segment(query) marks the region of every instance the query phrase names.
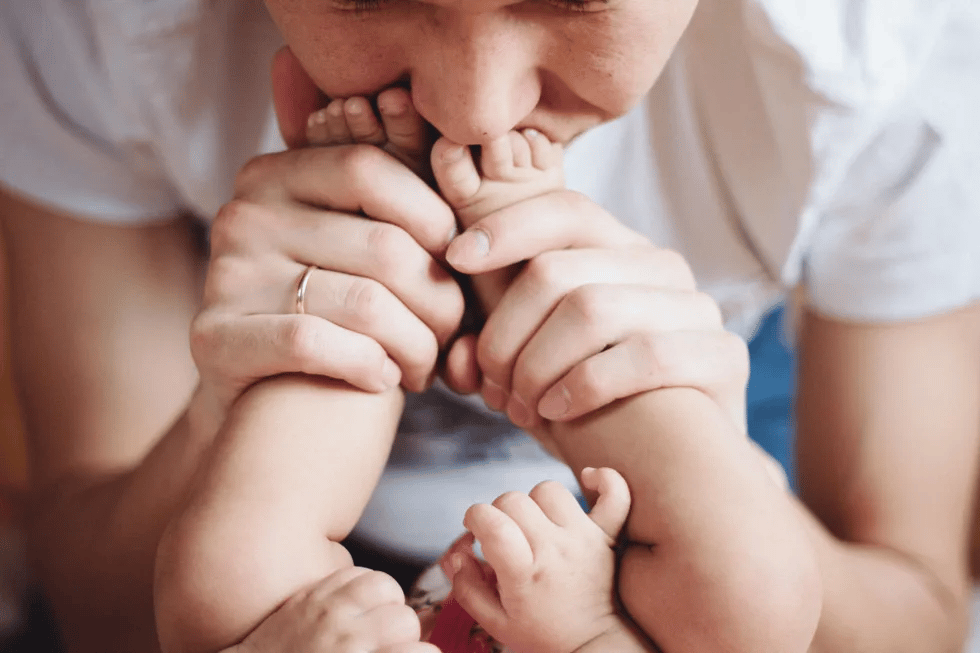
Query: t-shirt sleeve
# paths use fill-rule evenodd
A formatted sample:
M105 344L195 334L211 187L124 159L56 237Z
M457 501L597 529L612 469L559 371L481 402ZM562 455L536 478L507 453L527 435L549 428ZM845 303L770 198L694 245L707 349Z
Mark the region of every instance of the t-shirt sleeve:
M81 218L110 223L136 224L170 218L180 211L182 203L155 154L150 129L141 121L138 105L120 93L120 79L114 77L105 33L100 33L86 2L69 3L37 0L35 2L0 2L0 137L0 184L29 198Z
M954 1L862 4L843 0L829 5L837 8L824 33L842 35L836 49L833 39L814 40L814 28L783 31L792 44L805 55L811 103L810 139L815 160L807 223L800 242L799 272L812 308L831 317L865 322L909 320L950 311L975 301L980 294L980 170L977 165L980 137L966 118L968 107L980 103L980 84L976 75L980 59L975 43L980 36L980 11L974 4Z
M978 255L980 248L980 210L976 178L970 179L968 161L974 155L922 117L911 117L894 125L866 149L848 172L848 178L834 204L823 208L804 263L803 276L810 304L821 313L845 319L868 321L913 319L949 311L975 301L980 290Z

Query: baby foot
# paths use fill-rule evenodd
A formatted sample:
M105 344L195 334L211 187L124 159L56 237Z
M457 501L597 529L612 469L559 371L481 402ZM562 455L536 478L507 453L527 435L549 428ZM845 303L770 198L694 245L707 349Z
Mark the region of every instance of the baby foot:
M583 470L583 487L599 492L599 500L588 516L565 487L552 481L537 485L528 495L514 492L500 496L492 505L478 504L468 510L463 523L481 545L486 567L462 546L451 555L450 564L453 575L453 593L460 605L492 636L515 650L568 653L623 627L623 619L617 614L614 601L615 555L612 548L629 510L629 491L624 479L612 469Z
M564 185L562 163L563 150L560 144L553 143L537 130L527 129L521 132L513 131L482 147L478 165L469 148L457 144L443 137L433 147L431 158L433 172L443 197L452 206L464 230L491 213L526 199L560 188Z
M310 115L307 127L307 139L310 145L321 146L355 144L368 144L378 146L396 157L423 178L431 177L426 154L432 139L428 125L415 109L408 91L397 86L381 92L377 99L378 114L366 98L358 96L345 99L335 99L322 109Z
M536 130L527 129L522 132L513 131L481 148L479 168L470 149L441 137L433 147L431 157L432 170L443 197L454 210L462 229L467 229L489 214L519 202L563 187L562 148ZM472 278L472 284L483 314L471 317L472 326L479 331L485 317L493 310L519 270L519 265Z

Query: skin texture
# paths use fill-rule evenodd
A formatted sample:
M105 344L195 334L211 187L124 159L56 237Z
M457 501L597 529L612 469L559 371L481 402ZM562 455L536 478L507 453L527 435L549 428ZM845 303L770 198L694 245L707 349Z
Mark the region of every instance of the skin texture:
M71 216L0 191L0 211L9 260L14 363L28 425L35 483L31 531L38 568L74 651L155 651L151 613L153 565L157 545L229 408L256 378L325 364L306 343L325 332L325 326L268 330L255 319L252 330L234 330L235 318L255 309L238 302L259 277L272 288L260 315L281 313L308 261L297 260L291 240L268 226L285 215L260 211L296 191L273 182L292 176L320 189L350 188L353 182L394 173L366 146L349 148L327 167L320 153L263 158L248 164L245 188L270 191L236 203L223 219L230 262L239 262L202 305L203 260L187 221L129 230L76 221ZM807 312L802 333L800 464L806 500L815 512L797 507L818 554L824 608L812 651L953 652L964 625L966 536L978 429L977 308L914 322L859 326ZM317 84L331 97L376 93L394 83L411 84L413 102L428 122L460 144L482 144L517 127L534 127L560 143L629 107L649 88L694 4L611 0L597 15L562 12L547 4L452 0L388 5L359 13L331 2L269 2L270 8L316 84L296 73L297 65L280 59L275 83L287 142L301 143L307 116L322 100ZM472 274L491 272L555 249L604 245L612 219L578 196L555 194L480 223L492 246L488 256L473 259L461 239L451 253L456 268ZM744 431L744 403L738 393L745 376L733 347L705 347L705 340L667 333L640 340L656 384L701 389L700 397L721 407L724 423ZM397 249L438 260L447 249L454 216L442 206L399 227L412 238ZM601 406L600 385L587 378L565 386L572 406ZM381 386L385 361L379 356L376 368L334 367L333 375ZM514 356L493 360L498 400L509 401ZM194 333L200 380L188 355L187 330L196 312L222 303L227 310L199 313ZM433 337L454 330L453 310L423 321ZM539 437L559 440L576 432L558 420L535 428ZM672 287L685 288L682 262L660 253ZM421 186L400 175L390 197L422 198ZM264 268L256 261L272 235L284 237L271 253L282 265ZM394 293L405 305L434 290L425 275L418 287ZM527 31L516 38L507 12L525 12ZM356 190L355 210L380 196L362 183ZM385 251L373 240L362 253L378 260ZM566 450L586 458L590 445L585 439ZM530 269L562 272L554 259ZM544 234L531 248L524 228ZM603 465L601 449L581 464ZM533 287L549 287L545 273ZM374 269L373 280L393 273ZM600 310L590 320L606 323Z
M465 145L487 143L513 129L535 128L556 142L565 143L592 126L625 113L651 87L690 18L697 2L614 0L609 3L590 1L579 11L543 1L517 3L512 0L447 0L382 2L375 8L358 10L344 0L267 0L266 4L303 68L328 98L370 95L395 84L409 80L413 102L423 118L450 140Z

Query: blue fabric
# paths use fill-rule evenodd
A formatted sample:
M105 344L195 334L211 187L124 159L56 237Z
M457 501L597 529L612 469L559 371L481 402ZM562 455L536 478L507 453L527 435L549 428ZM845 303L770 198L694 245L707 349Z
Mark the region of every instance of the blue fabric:
M779 306L768 314L763 320L758 331L749 344L751 372L747 393L748 427L749 435L784 466L795 490L796 480L793 448L795 428L793 409L795 393L796 359L794 354L786 344L783 334L784 307Z

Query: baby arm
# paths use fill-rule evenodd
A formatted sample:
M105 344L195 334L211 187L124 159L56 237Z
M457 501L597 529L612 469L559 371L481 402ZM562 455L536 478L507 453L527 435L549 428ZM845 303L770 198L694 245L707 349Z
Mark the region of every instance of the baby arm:
M629 484L633 502L625 532L628 545L620 563L618 590L624 606L640 628L666 653L756 652L760 651L803 652L808 649L820 612L820 585L812 543L794 511L790 496L775 481L749 440L733 428L730 421L710 398L693 389L679 388L643 393L573 422L556 426L555 436L563 454L574 468L599 464L620 469Z
M613 548L631 506L627 482L613 469L586 469L582 473L583 486L600 494L592 511L587 515L567 488L555 482L542 482L527 495L517 492L505 493L491 505L479 504L470 507L463 522L482 549L487 564L480 564L471 552L472 539L464 540L449 557L455 598L491 636L518 653L565 653L593 651L653 651L648 641L617 611L615 596L616 556Z
M158 628L163 651L216 651L239 643L272 612L306 586L352 565L348 552L339 544L356 522L381 471L392 440L402 404L400 393L370 394L350 390L342 384L312 377L288 376L266 380L251 388L237 403L201 472L185 508L171 523L158 549L155 589Z

